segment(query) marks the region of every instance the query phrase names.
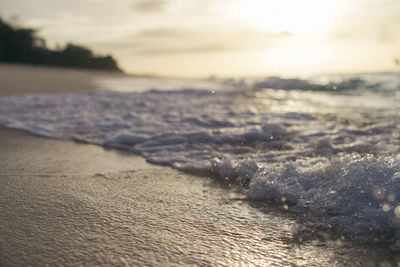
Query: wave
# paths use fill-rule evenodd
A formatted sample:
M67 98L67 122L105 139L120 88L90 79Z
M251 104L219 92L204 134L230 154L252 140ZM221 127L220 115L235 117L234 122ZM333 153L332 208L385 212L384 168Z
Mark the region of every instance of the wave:
M359 78L353 78L349 79L339 82L330 82L326 84L319 84L313 83L309 81L300 79L286 79L278 77L271 77L266 80L254 83L253 89L265 89L265 88L289 90L305 90L316 91L341 92L343 91L360 89L361 87L366 85L365 81Z
M63 95L30 95L0 98L0 122L8 127L26 130L32 133L48 137L83 141L104 146L128 149L145 157L150 162L167 165L179 170L214 175L221 179L241 186L249 199L273 199L289 210L301 209L312 220L337 229L355 239L366 241L378 239L385 242L394 242L400 238L400 134L398 126L389 120L371 122L361 126L336 120L326 120L313 113L276 110L271 107L271 96L267 94L251 94L237 90L222 91L188 89L184 90L162 91L154 90L138 93L105 92L99 91L87 94ZM351 107L354 114L360 111L357 107Z
M227 79L223 81L223 85L228 85L232 87L246 87L255 90L269 89L292 90L315 91L335 93L366 92L364 91L385 94L394 94L400 90L400 73L391 72L393 73L375 73L343 75L322 75L310 77L309 79L292 78L272 77L268 77L264 79Z

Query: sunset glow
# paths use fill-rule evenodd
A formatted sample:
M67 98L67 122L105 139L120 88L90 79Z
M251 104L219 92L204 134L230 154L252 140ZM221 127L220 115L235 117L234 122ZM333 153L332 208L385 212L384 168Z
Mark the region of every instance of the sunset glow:
M343 1L328 1L308 0L300 1L290 0L274 1L243 0L239 1L234 1L229 5L227 14L248 24L255 28L275 32L280 32L285 31L297 34L302 34L315 35L320 34L334 26L335 22L340 17L339 10L346 7Z
M112 3L100 0L73 1L69 3L56 4L48 0L40 0L35 2L0 0L0 15L6 18L17 16L17 23L31 25L40 29L40 34L48 40L48 45L53 46L61 43L74 42L86 45L102 53L110 53L114 55L124 70L131 73L148 73L173 76L191 76L202 77L212 75L225 76L268 75L272 74L289 75L299 75L325 72L334 73L341 72L396 71L398 67L394 63L394 59L400 55L400 35L397 29L400 27L400 2L392 0L330 0L326 1L308 0L297 1L293 0L272 1L246 0L201 1L165 0L122 0Z

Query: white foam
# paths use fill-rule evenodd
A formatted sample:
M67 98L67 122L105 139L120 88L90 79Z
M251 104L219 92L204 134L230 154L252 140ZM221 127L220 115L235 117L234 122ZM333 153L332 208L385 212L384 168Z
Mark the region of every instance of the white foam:
M250 91L226 90L222 91L185 89L172 91L153 90L139 93L126 93L97 91L89 94L63 95L29 95L18 97L0 97L0 122L9 127L26 130L43 136L76 140L107 146L129 149L144 156L151 162L168 165L179 170L214 174L225 180L248 186L247 196L252 199L274 199L279 202L283 199L324 225L334 227L356 238L369 240L379 233L387 240L400 239L399 220L396 209L400 204L400 151L399 128L385 110L398 110L398 103L390 102L386 106L378 105L384 117L371 117L371 108L356 104L364 101L353 102L344 113L340 113L341 105L332 105L328 118L321 108L327 100L347 99L346 96L312 92L301 92L283 93L279 91ZM373 101L368 95L361 96ZM303 99L313 99L313 103Z

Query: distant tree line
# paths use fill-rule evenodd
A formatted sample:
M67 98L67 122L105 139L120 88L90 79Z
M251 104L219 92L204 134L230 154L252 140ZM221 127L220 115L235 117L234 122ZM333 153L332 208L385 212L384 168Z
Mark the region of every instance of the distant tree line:
M60 66L108 70L121 72L121 70L113 57L109 55L105 56L96 56L90 49L80 46L72 44L67 44L64 48L53 50L47 48L45 40L37 36L37 30L30 28L21 28L10 25L0 18L0 62L5 62L37 64L46 65Z

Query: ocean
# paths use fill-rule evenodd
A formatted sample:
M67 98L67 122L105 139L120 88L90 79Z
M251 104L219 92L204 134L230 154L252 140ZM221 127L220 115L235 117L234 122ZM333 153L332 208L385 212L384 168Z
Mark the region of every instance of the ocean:
M0 97L0 123L10 128L19 129L45 137L72 140L104 146L129 150L146 158L148 162L169 166L178 170L214 178L244 193L249 200L274 202L276 209L301 214L307 227L319 227L338 232L356 241L390 244L393 251L400 250L400 73L367 73L369 74L321 75L301 79L276 77L258 78L163 79L130 77L97 79L93 81L100 90L85 94L31 95Z

